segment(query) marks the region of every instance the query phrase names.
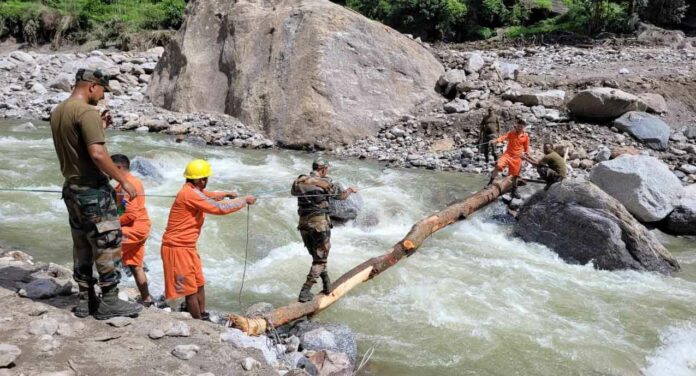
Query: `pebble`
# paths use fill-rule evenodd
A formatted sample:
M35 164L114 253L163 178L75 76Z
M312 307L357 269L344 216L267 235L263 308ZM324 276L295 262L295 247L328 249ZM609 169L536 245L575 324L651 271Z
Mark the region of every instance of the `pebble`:
M199 351L199 346L191 344L186 345L177 345L172 351L172 355L182 360L189 360L193 358Z
M251 357L247 357L241 361L242 368L247 371L250 371L255 368L259 368L261 364L255 359Z
M119 328L127 326L132 324L135 320L131 318L125 317L115 317L105 321L106 324Z
M162 330L157 328L153 328L155 329L150 330L149 335L148 333L149 338L154 339L159 339L164 337L165 336L165 332Z
M37 336L46 335L52 335L56 333L58 329L59 324L55 319L46 317L41 319L33 321L29 324L29 333Z
M170 323L170 325L165 331L165 335L173 337L188 337L192 334L190 328L185 322L179 321L175 323Z

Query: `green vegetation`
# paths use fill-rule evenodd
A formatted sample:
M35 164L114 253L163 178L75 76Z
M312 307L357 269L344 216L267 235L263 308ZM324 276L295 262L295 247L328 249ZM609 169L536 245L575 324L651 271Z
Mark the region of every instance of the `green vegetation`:
M687 10L686 0L472 0L331 0L351 8L371 18L378 20L399 30L429 40L457 41L495 37L497 29L503 29L506 37L515 37L562 32L569 32L586 35L594 35L604 32L624 33L634 30L640 20L666 26L672 26L679 23Z
M120 43L134 35L154 30L175 30L182 24L186 4L184 0L4 0L0 0L0 37L11 35L21 40L31 42L34 35L36 42L55 42L55 36L79 43L92 41Z

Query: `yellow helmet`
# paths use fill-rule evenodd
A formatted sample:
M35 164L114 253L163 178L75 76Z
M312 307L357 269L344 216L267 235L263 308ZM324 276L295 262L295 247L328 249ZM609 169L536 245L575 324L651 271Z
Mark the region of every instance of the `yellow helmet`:
M188 163L184 172L184 177L187 179L199 179L206 178L212 176L212 170L210 165L207 161L200 159L195 159Z

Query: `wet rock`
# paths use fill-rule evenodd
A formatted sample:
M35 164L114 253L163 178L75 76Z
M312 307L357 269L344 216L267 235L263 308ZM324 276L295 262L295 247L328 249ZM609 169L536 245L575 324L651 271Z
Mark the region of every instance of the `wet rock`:
M151 178L160 182L163 178L159 168L149 159L137 156L132 159L131 164L131 170L144 177Z
M347 355L343 353L338 353L326 350L321 350L309 356L310 362L316 367L318 375L335 376L353 376L353 366Z
M268 340L264 337L252 337L245 335L242 331L232 328L220 334L221 341L229 343L238 348L252 348L260 350L268 363L273 364L277 363L277 360L274 349L268 345Z
M594 88L582 91L572 98L568 104L568 108L572 114L580 118L599 119L614 119L630 111L645 111L648 107L637 96L612 88Z
M198 353L199 349L198 345L189 344L187 345L177 345L172 351L172 355L182 360L190 360Z
M142 126L135 128L135 132L143 133L147 133L149 132L149 128L146 126Z
M39 336L44 335L52 335L56 333L58 329L59 324L54 318L45 317L44 318L37 320L32 321L29 325L28 332L33 335Z
M300 338L302 346L305 349L318 351L326 349L335 352L347 354L353 363L357 357L357 346L355 333L347 326L343 324L327 323L321 323L309 321L303 321L291 328L290 333L295 335Z
M691 185L685 189L685 193L683 198L679 202L669 216L665 219L660 227L667 232L677 235L696 235L696 185Z
M626 132L642 143L651 148L657 150L666 150L668 146L671 131L670 127L659 118L653 115L648 114L644 112L631 111L626 113L614 121L614 126L621 131Z
M622 204L593 184L583 180L568 179L560 183L555 184L547 191L540 191L530 198L520 210L517 223L514 228L515 234L525 240L543 244L555 251L567 262L585 264L592 261L596 268L609 270L628 269L653 271L668 274L679 270L679 264L651 233L630 214Z
M667 112L667 104L663 96L659 94L653 93L645 93L637 95L641 101L645 103L647 107L647 111L658 114L662 114Z
M330 205L330 215L331 219L340 223L356 219L363 207L363 201L360 193L353 193L345 200L341 200L333 199L329 201Z
M20 348L14 345L4 343L0 343L0 368L8 367L15 363L21 354Z
M26 123L21 124L12 128L13 131L21 131L19 132L33 131L37 129L35 125L34 124L30 122L26 122Z
M654 222L662 219L669 215L678 203L684 191L680 182L665 164L653 157L645 156L630 156L626 155L615 159L597 164L591 172L590 177L591 181L620 202L637 218L644 222Z
M470 108L469 107L469 102L464 99L456 98L449 102L444 105L444 109L446 113L461 113L468 112Z
M240 363L241 363L243 369L247 371L250 371L256 368L260 368L261 364L255 359L251 357L248 357L243 359Z

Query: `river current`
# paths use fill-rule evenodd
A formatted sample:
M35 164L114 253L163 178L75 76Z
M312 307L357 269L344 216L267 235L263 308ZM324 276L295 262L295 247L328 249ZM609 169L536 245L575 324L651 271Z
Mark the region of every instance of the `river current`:
M375 348L365 374L382 375L696 375L696 241L659 234L659 238L680 261L683 271L673 277L630 271L611 272L594 270L591 265L568 265L543 246L523 242L511 236L511 224L500 220L503 208L495 203L466 221L448 227L427 240L416 254L354 290L316 319L347 324L357 333L360 354ZM279 306L295 300L311 263L297 230L296 202L288 194L293 178L309 171L312 155L287 151L261 151L211 147L199 148L158 135L109 132L109 151L147 160L157 167L154 175L143 179L148 194L176 194L183 182L181 174L186 163L193 158L207 158L215 171L208 188L259 194L259 202L250 211L249 263L242 302L245 307L261 300ZM363 213L370 221L359 220L333 229L329 270L334 279L360 262L382 253L404 236L418 219L483 187L485 177L447 172L387 169L373 162L335 161L331 175L345 185L362 186ZM0 245L27 251L37 260L71 266L71 243L66 211L59 194L0 193ZM224 217L208 216L199 243L206 278L209 309L239 312L237 297L244 266L247 213L243 211ZM60 190L62 181L47 124L36 122L38 130L21 131L15 121L0 124L0 187ZM162 266L158 250L172 199L147 197L147 208L154 225L145 256L154 294L162 293Z

